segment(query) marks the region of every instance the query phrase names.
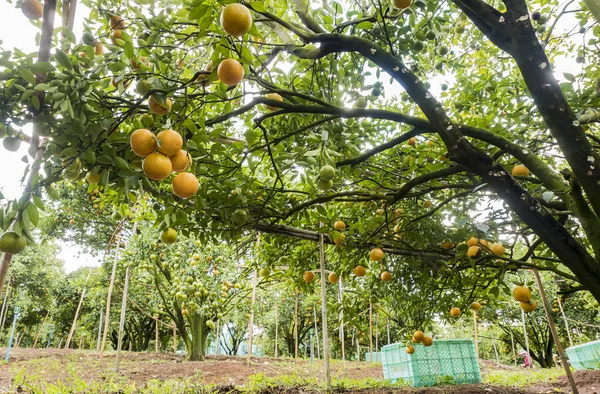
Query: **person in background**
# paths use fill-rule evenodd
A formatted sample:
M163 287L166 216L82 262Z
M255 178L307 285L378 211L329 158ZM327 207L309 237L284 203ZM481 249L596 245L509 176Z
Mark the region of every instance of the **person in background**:
M532 368L533 366L533 361L530 355L524 350L520 352L519 355L523 357L523 367L526 368Z

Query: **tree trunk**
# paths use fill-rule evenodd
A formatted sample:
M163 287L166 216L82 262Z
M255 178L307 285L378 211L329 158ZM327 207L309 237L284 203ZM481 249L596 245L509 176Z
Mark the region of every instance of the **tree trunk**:
M206 325L207 318L197 313L195 313L192 319L192 324L191 331L192 335L191 342L191 348L192 349L188 348L188 357L190 361L200 361L204 360L205 356L206 348L206 341L208 334L208 328Z

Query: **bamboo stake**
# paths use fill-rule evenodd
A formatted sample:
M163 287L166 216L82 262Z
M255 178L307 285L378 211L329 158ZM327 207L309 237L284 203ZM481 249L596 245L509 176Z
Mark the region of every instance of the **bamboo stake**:
M373 348L373 340L372 335L373 331L372 322L372 304L370 300L369 305L369 346L370 358L370 362L372 362Z
M316 346L317 358L320 358L320 350L319 339L317 321L316 309L317 308L313 307L314 318L315 336L316 342Z
M115 251L112 269L108 291L107 296L106 306L103 335L100 348L100 358L103 357L108 335L110 320L111 303L112 293L113 292L116 278L116 273L119 255L120 244L120 240L122 232L122 227L120 233L116 236L115 247Z
M561 343L560 338L557 332L553 318L552 319L551 308L546 297L542 282L539 273L536 269L532 269L534 274L542 300L547 319L557 348L558 353L564 368L572 390L573 394L578 394L578 390L576 384L569 366L568 361Z
M299 291L297 288L296 290L295 304L294 321L294 357L296 364L298 361L298 318L299 296Z
M388 317L386 325L387 337L387 345L390 345L390 338L389 323L389 319Z
M492 337L492 345L495 353L497 364L500 365L500 363L498 351L496 346L495 339L496 338Z
M379 313L377 310L376 315L375 334L375 352L379 352L379 332L378 328L379 324Z
M103 312L104 311L100 310L99 322L98 327L98 331L96 348L96 352L99 352L100 348L102 331L102 322Z
M220 352L220 320L217 320L216 331L216 340L215 355L218 355Z
M476 353L477 360L479 360L479 355L478 336L478 332L477 317L477 313L474 309L472 312L473 313L474 329L474 339L475 343Z
M38 331L37 332L32 348L35 349L40 335L46 320L49 314L49 311L48 311L43 320Z
M251 304L251 310L249 322L248 351L247 350L246 363L248 367L251 363L252 347L253 336L254 318L254 312L256 299L257 275L257 270L254 268L253 273L252 289ZM260 245L260 233L257 233L257 238L256 242L257 250Z
M89 278L91 274L92 270L89 270L79 302L72 325L65 344L65 348L69 348L76 328L77 322L83 301L86 293L87 285Z
M115 368L116 372L119 372L121 351L124 329L126 315L128 291L130 275L130 267L131 266L127 265L126 270L124 287L123 288L122 301L120 318L117 345L116 364ZM134 222L132 238L133 236L134 238L137 232L137 227L138 221ZM130 343L130 349L131 347L131 341Z
M321 322L323 338L323 355L326 385L326 390L329 392L331 388L331 381L329 361L330 354L329 349L329 345L327 317L326 287L325 268L324 243L324 237L322 233L319 233L319 260L320 264L321 294L322 322ZM322 222L319 227L322 227Z
M277 360L278 356L278 303L276 300L275 305L275 345L274 356Z
M526 328L526 323L524 310L521 308L522 321L524 333L524 337L526 346L526 351L528 356L530 357L530 353L529 342L527 333Z
M514 338L512 331L512 328L510 332L511 338L511 342L513 355L514 365L517 366L517 360L515 347Z
M78 349L81 349L82 347L84 335L84 333L82 333L80 337L80 340L78 345Z
M558 303L564 323L565 323L566 330L570 345L570 347L573 347L573 343L571 335L569 326L568 321L565 314L562 305L562 303L559 296L558 299Z
M341 345L342 363L343 367L345 367L345 361L346 361L345 357L344 324L344 316L343 307L341 307L339 315L340 324L339 329L339 337ZM343 304L343 290L341 278L338 281L338 299L340 306L344 305Z
M4 325L6 316L8 296L9 296L11 279L9 279L6 289L5 295L0 313L0 333L3 329Z
M357 334L356 339L357 355L357 360L359 363L361 359L360 358L360 347L359 338Z

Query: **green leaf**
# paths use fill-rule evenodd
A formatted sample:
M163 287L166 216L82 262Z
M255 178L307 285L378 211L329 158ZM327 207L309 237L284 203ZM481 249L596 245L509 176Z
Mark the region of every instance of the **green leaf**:
M123 170L129 170L129 165L127 162L127 161L120 157L116 156L115 158L114 156L114 161L117 166L118 167Z
M364 21L359 23L355 26L356 29L365 30L369 30L373 27L373 23L368 21Z
M45 62L37 62L30 66L32 72L37 73L46 73L51 72L55 70L55 68L51 63L47 62L43 61Z
M27 210L31 223L35 226L37 226L39 221L39 214L38 210L36 206L33 202L30 202L27 206Z
M36 85L36 77L34 73L27 69L23 68L22 70L21 68L21 76L29 83L34 86Z
M266 12L263 2L256 1L250 3L251 8L252 8L257 12L261 13Z

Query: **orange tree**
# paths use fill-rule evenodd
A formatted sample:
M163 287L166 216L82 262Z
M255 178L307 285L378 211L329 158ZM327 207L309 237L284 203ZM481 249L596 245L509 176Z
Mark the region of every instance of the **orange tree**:
M501 281L505 271L535 265L569 279L569 291L586 289L600 300L600 267L596 257L600 249L600 170L597 166L597 53L588 49L600 33L588 10L570 2L510 0L501 1L456 0L449 3L416 1L403 10L385 2L331 3L317 9L306 0L295 0L290 7L277 1L258 1L232 7L216 1L168 2L123 5L115 1L88 3L92 10L79 41L66 27L61 43L51 43L55 1L45 0L39 61L22 52L3 50L1 76L5 105L0 107L4 145L10 151L23 140L30 144L31 175L24 197L9 204L0 217L3 230L1 275L6 273L11 255L20 251L37 221L39 197L57 180L86 177L102 191L117 189L122 196L141 189L150 194L158 228L172 227L201 241L241 239L249 229L316 242L317 231L328 232L327 240L359 249L382 246L400 272L417 271L441 281L442 261L453 264L447 274L485 270L469 280L486 283L494 273ZM579 66L560 83L553 74L553 61L565 52L576 56ZM453 246L472 235L505 243L505 248L478 245L467 254L467 246ZM33 137L25 136L21 130L27 123L34 123ZM332 229L338 217L349 225L344 231ZM49 43L56 47L54 55L48 58ZM526 246L520 254L515 245Z

